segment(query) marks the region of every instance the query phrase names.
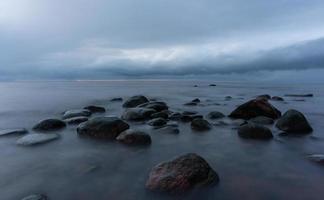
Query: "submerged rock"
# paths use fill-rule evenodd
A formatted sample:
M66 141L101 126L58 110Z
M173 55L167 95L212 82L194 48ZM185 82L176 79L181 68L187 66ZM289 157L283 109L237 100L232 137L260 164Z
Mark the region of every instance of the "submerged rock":
M186 106L195 106L199 105L195 102L189 102L184 104Z
M146 133L142 131L130 129L128 129L120 134L116 139L120 142L121 142L125 144L134 145L146 145L151 144L151 136Z
M196 98L194 99L190 102L199 103L201 102L199 98Z
M168 119L168 115L169 117L168 113L161 111L163 112L158 112L151 115L150 117L154 119L155 118L161 118Z
M206 120L199 118L194 119L191 123L191 128L194 130L199 131L203 131L210 130L212 127L210 123Z
M132 121L137 121L149 119L152 114L156 113L156 110L147 108L127 108L122 115L122 119Z
M28 146L33 145L46 143L57 139L59 138L59 135L54 133L44 134L38 133L34 133L32 134L26 134L28 135L21 137L23 138L18 139L16 143L19 145Z
M158 112L166 110L168 110L168 107L166 103L165 102L155 101L150 101L152 102L148 102L140 105L137 107L152 109L156 110Z
M296 110L290 109L292 110L289 110L277 121L276 126L279 129L287 133L309 133L313 130L306 118L302 113Z
M273 138L273 136L271 131L269 128L259 125L251 123L250 123L243 125L238 128L238 135L243 138L252 139L265 139L265 140Z
M209 86L214 87L217 85L215 84L209 84Z
M283 101L285 100L281 97L277 96L273 96L271 99L271 100L276 101Z
M137 95L137 96L130 97L128 100L127 99L125 103L124 101L123 107L128 108L132 108L145 103L149 102L149 101L146 97L141 95Z
M164 134L179 134L180 132L179 128L171 125L170 126L168 125L163 127L155 130L157 131L156 132Z
M239 119L246 119L246 120L259 116L265 116L270 118L275 119L279 118L281 116L281 112L273 106L266 100L262 99L254 99L243 104L236 108L229 116L229 117Z
M87 117L91 116L92 113L89 110L85 109L77 109L73 110L69 110L63 113L63 119L66 119L75 117L79 117L84 116L82 117Z
M119 97L115 98L113 98L109 101L114 102L119 102L123 101L123 98Z
M263 116L259 116L254 118L253 118L248 121L254 123L258 124L269 125L270 125L274 123L274 120L271 118Z
M74 118L69 118L65 120L66 123L72 125L77 125L83 122L88 121L88 118L86 117L72 117Z
M21 200L48 200L47 196L42 194L34 194L30 195L26 197L25 197Z
M102 113L106 112L106 109L105 108L100 106L91 105L89 106L84 107L84 109L88 110L92 113Z
M83 123L78 126L77 131L79 135L84 135L96 138L107 139L114 139L122 132L128 129L129 129L129 125L127 123L120 119L116 117L97 117Z
M64 121L57 119L46 119L41 121L33 127L33 130L42 132L42 131L46 132L47 131L54 131L62 129L66 127L66 125Z
M290 97L312 97L315 95L311 94L285 94L285 96Z
M224 117L226 116L222 113L218 111L213 111L209 113L208 112L207 118L212 119L219 119Z
M179 112L175 113L172 113L169 117L170 120L174 120L175 121L180 120L182 116L181 113L177 113Z
M146 183L146 187L150 190L163 192L174 193L183 192L190 189L194 187L198 187L207 186L219 182L219 177L217 173L212 169L205 159L198 155L193 153L189 153L178 157L170 161L160 163L151 170L149 177Z
M260 95L255 98L260 99L270 100L271 98L271 96L267 94L263 94L265 95Z
M0 136L12 135L16 135L17 133L17 135L26 134L28 132L26 128L25 130L24 128L22 129L10 129L0 130Z
M162 126L166 124L168 122L163 118L157 118L150 120L148 123L148 125L153 126Z

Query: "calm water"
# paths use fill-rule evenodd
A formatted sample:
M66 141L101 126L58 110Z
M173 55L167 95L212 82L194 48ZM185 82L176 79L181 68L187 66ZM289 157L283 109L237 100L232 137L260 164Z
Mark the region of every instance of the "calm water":
M118 200L179 199L264 199L322 200L324 196L324 168L307 160L306 155L314 153L324 153L324 86L316 85L275 85L239 83L217 83L218 87L207 87L210 82L198 81L103 81L101 82L26 82L0 83L0 128L30 128L41 119L52 117L59 117L62 112L68 109L79 108L91 104L104 105L108 110L106 115L120 115L122 111L121 102L111 103L109 99L115 97L127 97L137 94L141 94L167 102L173 111L196 110L203 115L214 109L228 114L238 105L259 94L281 95L288 93L314 93L315 97L300 101L287 97L287 103L273 102L273 104L283 112L290 108L298 109L306 115L314 129L313 135L301 137L280 137L277 130L272 128L276 138L270 142L243 140L238 137L232 126L214 127L210 132L198 133L191 131L189 124L180 123L180 135L160 134L141 124L131 124L132 126L147 130L152 136L152 145L148 147L129 147L113 142L79 138L73 126L59 132L61 139L43 145L31 147L21 147L14 144L19 136L0 137L0 200L16 200L32 193L45 193L53 200L101 200L114 199ZM147 191L144 186L148 174L151 168L158 163L188 152L194 152L203 156L218 173L221 180L219 185L203 190L189 192L182 196L159 195ZM197 97L201 99L204 106L186 107L181 105ZM224 97L229 95L234 98L230 101L225 101ZM193 87L194 83L200 86L197 88Z

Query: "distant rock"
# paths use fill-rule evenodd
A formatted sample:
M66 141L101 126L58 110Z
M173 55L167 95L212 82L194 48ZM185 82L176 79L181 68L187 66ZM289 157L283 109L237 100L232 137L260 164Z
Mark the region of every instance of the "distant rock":
M281 97L277 96L273 96L271 99L271 100L276 101L283 101L285 100Z
M201 102L199 98L196 98L194 99L190 102L199 103Z
M160 163L151 170L149 177L146 183L146 187L150 190L155 191L171 193L176 193L183 192L195 187L201 187L210 185L219 182L219 177L217 173L212 169L205 159L200 156L196 154L190 153L178 157L170 161Z
M207 118L212 119L218 119L223 118L226 116L224 114L218 111L213 111L209 113L208 112Z
M106 112L106 109L105 108L100 106L91 105L89 106L84 107L84 109L88 110L92 113L102 113Z
M116 117L97 117L90 120L79 125L77 129L78 134L92 137L96 138L107 139L114 139L122 132L128 129L129 129L129 125L127 123L120 119Z
M265 95L260 95L255 98L260 99L270 100L271 98L271 96L267 94L263 94Z
M152 109L156 110L158 112L166 110L168 110L168 107L166 103L165 102L155 101L150 101L152 102L148 102L143 104L138 105L138 107Z
M309 154L308 159L319 164L323 165L324 167L324 155L322 154L312 154L314 155L310 155Z
M10 129L0 130L0 136L13 135L19 135L28 133L27 129L23 129L25 128L21 129Z
M191 123L191 128L194 130L199 131L203 131L210 130L212 126L211 125L208 121L200 118L198 118L194 119Z
M119 102L123 101L123 98L119 97L115 98L113 98L109 101L114 102Z
M198 87L198 85L194 85L193 87Z
M66 123L70 125L77 125L86 121L88 121L88 118L86 117L72 117L74 118L69 118L65 120Z
M225 99L227 101L231 100L232 99L234 98L230 96L226 96Z
M313 130L306 118L302 113L296 110L290 109L292 110L289 110L277 121L276 126L279 129L287 133L301 133L301 134L305 133L309 133L313 131Z
M46 143L57 139L59 138L59 135L54 133L45 134L39 133L35 133L31 134L28 134L19 139L18 139L16 143L19 145L25 146L29 146L34 145Z
M199 105L195 102L189 102L184 104L186 106L195 106Z
M77 109L73 110L69 110L63 113L63 119L73 118L76 117L87 117L91 116L92 112L91 114L90 110L82 109Z
M156 113L156 110L147 108L141 108L135 107L137 108L130 108L126 109L122 115L122 119L130 121L138 121L145 120L150 118L152 114Z
M148 125L156 127L156 126L160 127L158 126L162 126L166 124L168 122L163 118L156 118L154 119L153 119L149 121L148 120Z
M311 94L286 94L283 96L292 97L312 97L315 95Z
M170 116L165 112L162 111L160 112L155 113L150 116L152 118L162 118L166 119Z
M172 113L169 117L170 121L171 120L177 121L180 120L182 116L181 113L175 112L177 113Z
M121 142L125 144L134 145L146 145L151 144L151 136L146 133L142 131L130 129L128 129L120 134L116 139L120 142Z
M209 86L214 87L217 85L215 84L209 84Z
M274 138L270 129L261 125L253 124L254 123L249 123L239 127L238 131L238 135L243 138L250 139L257 139L266 140Z
M249 120L249 122L256 123L256 124L269 125L274 124L274 120L271 118L263 116L259 116L254 118L253 118Z
M277 119L281 116L281 112L273 106L266 100L262 99L255 99L247 102L241 105L234 110L229 116L229 117L237 119L246 119L246 120L259 116L264 116L269 117L273 119Z
M47 196L42 194L32 194L34 195L30 195L28 196L23 198L22 200L48 200Z
M124 102L123 107L128 108L132 108L145 103L149 102L149 101L146 97L141 95L137 95L137 96L130 97L129 99Z
M182 115L194 115L199 113L196 111L184 111L183 110Z
M66 125L64 121L57 119L46 119L41 121L33 127L33 130L41 132L54 131L62 129L66 127Z

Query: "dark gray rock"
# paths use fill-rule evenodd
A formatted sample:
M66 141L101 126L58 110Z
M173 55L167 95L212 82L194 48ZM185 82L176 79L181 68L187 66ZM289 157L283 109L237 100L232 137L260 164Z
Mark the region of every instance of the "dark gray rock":
M38 133L34 133L32 134L28 134L19 139L18 139L16 143L19 145L25 146L29 146L34 145L46 143L57 139L59 138L59 135L57 134L52 133L46 134Z
M109 101L114 102L119 102L123 101L123 98L119 97L115 98L113 98Z
M199 105L195 102L189 102L184 104L186 106L195 106Z
M158 112L151 115L151 118L162 118L167 119L169 115L168 114L168 113L161 111L162 112Z
M215 84L211 84L208 86L214 87L217 85Z
M168 110L168 107L166 103L164 102L154 101L150 101L152 102L148 102L140 105L137 107L152 109L156 110L158 112L166 110Z
M156 132L164 134L179 134L180 132L179 128L175 127L171 125L170 126L168 125L161 128L157 129L156 128Z
M214 111L210 112L207 116L207 118L212 119L218 119L223 118L226 116L224 114L218 111Z
M286 94L283 96L292 97L312 97L315 95L311 94Z
M194 99L190 102L199 103L201 102L199 98L195 98L197 99Z
M100 106L91 105L89 106L84 107L85 110L88 110L92 113L102 113L106 112L106 109L105 108Z
M114 139L122 132L128 129L129 129L129 125L127 123L120 119L116 117L97 117L90 120L79 125L77 129L78 134L102 139Z
M271 118L263 116L260 116L253 118L248 121L254 123L258 124L269 125L274 124L274 120Z
M210 123L206 120L199 118L194 119L191 123L191 128L194 130L199 131L203 131L210 130L212 127Z
M130 129L127 130L123 132L116 138L119 142L130 145L147 145L151 144L151 139L150 135L142 131Z
M160 163L151 170L149 177L146 183L146 187L150 190L155 191L173 193L177 193L186 191L194 187L201 187L210 185L219 182L219 177L217 173L212 169L205 159L200 156L196 154L190 153L178 157L170 161Z
M324 167L324 155L322 154L312 154L314 155L310 155L309 154L308 159L319 164L323 165Z
M166 124L168 122L163 118L157 118L150 120L149 122L148 120L148 125L153 126L162 126Z
M270 100L271 98L271 96L267 94L263 94L265 95L260 95L255 98L260 99Z
M290 109L292 110L289 110L277 121L276 126L279 129L287 133L295 133L299 134L308 133L312 132L313 130L306 118L302 113L296 110Z
M25 197L21 200L48 200L47 196L42 194L34 194L30 195L26 197Z
M172 113L169 117L170 121L171 120L177 121L180 120L182 116L181 113Z
M271 99L271 100L276 101L283 101L285 100L281 97L277 96L273 96Z
M87 117L91 116L92 113L88 110L84 109L76 109L74 110L69 110L63 113L63 119L66 119L76 117Z
M72 117L74 118L69 118L65 120L66 123L70 125L77 125L86 121L88 121L88 118L86 117Z
M25 128L21 129L10 129L0 130L0 136L13 135L19 135L28 133L27 129L23 129Z
M128 100L127 99L125 103L124 101L123 107L128 108L132 108L145 103L149 102L149 101L146 97L141 95L137 95L137 96L130 97Z
M128 108L130 109L126 109L122 115L122 119L130 121L138 121L145 120L150 118L152 114L156 113L156 110L147 108Z
M237 107L229 116L229 117L236 119L246 119L246 120L259 116L265 116L270 118L275 119L279 118L281 116L281 112L269 103L267 100L263 99L256 99L249 101Z
M43 132L52 131L56 131L65 128L66 126L65 122L61 120L57 119L46 119L41 121L33 127L33 130Z
M249 123L239 127L238 131L238 135L243 138L250 139L255 139L266 140L274 138L270 129L261 125L253 124L254 123Z
M227 101L231 100L233 98L230 96L226 96L225 99Z
M194 111L184 111L183 110L182 115L194 115L199 113L195 111Z

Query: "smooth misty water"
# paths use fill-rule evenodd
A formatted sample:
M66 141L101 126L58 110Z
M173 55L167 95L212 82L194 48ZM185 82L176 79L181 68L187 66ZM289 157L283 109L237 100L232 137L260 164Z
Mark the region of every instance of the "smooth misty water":
M257 199L295 199L319 200L324 198L324 168L307 160L306 155L314 153L324 153L324 86L314 85L301 86L230 83L218 83L218 87L207 87L210 82L196 81L107 81L103 82L26 82L0 83L0 129L25 127L29 129L39 120L52 117L60 117L61 112L68 109L78 108L91 104L104 105L108 110L107 115L120 115L122 110L120 102L110 103L109 99L115 97L127 97L137 94L141 94L167 102L173 111L196 110L203 115L214 109L227 114L238 105L259 94L281 95L288 93L315 93L315 98L305 98L307 101L293 101L294 98L287 98L287 103L271 102L283 112L290 108L298 109L306 115L314 129L313 135L301 137L278 137L278 131L274 128L275 139L267 142L240 139L232 126L214 127L211 131L200 133L191 131L189 124L180 123L180 135L172 135L157 133L145 125L132 123L132 126L147 130L152 135L152 145L148 147L129 147L114 142L93 140L88 138L79 138L73 125L60 132L61 139L42 145L31 147L21 147L14 144L19 136L0 137L0 200L16 200L32 193L45 193L52 199L66 200L115 199L119 200L148 199ZM211 188L189 192L181 196L174 196L155 194L148 191L144 187L147 176L151 168L158 163L188 152L194 152L202 155L220 175L220 183ZM197 97L200 98L205 106L187 107L181 105ZM230 102L223 99L227 94L234 97ZM211 105L218 102L222 105ZM198 84L198 89L192 86Z

